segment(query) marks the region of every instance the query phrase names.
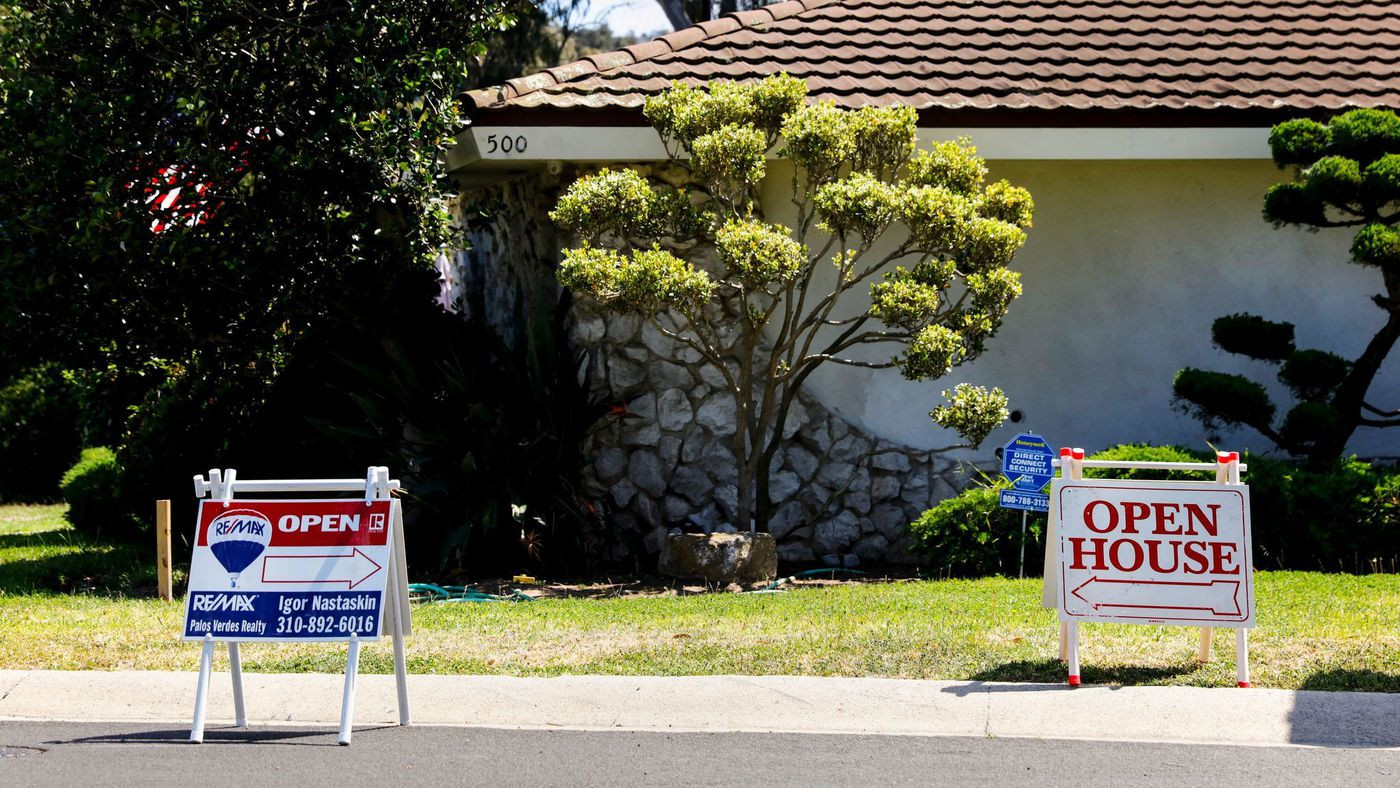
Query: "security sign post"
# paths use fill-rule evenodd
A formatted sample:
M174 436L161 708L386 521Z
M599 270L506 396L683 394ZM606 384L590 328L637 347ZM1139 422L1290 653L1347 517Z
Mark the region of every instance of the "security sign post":
M1024 555L1028 512L1047 512L1049 496L1043 491L1054 475L1054 456L1044 438L1033 433L1021 433L1012 438L1001 450L1002 474L1011 485L1010 489L1000 490L998 503L1001 508L1022 510L1020 565L1020 577L1024 578Z
M1077 686L1080 680L1078 644L1080 622L1109 622L1201 626L1201 659L1208 660L1211 627L1236 628L1238 687L1249 687L1247 631L1255 622L1249 490L1240 481L1239 453L1220 452L1216 463L1145 463L1085 461L1081 449L1061 451L1062 475L1051 484L1052 517L1058 557L1052 591L1063 625L1061 646L1068 663L1069 684ZM1201 482L1083 479L1083 467L1217 470L1216 482ZM1053 584L1047 571L1047 591Z
M348 651L339 740L343 745L351 742L355 689L360 643L380 639L386 628L393 639L400 725L410 723L403 638L410 630L400 502L389 495L399 484L389 479L387 468L370 467L365 479L240 481L233 470L211 470L209 480L195 477L196 497L211 497L200 504L189 579L183 638L203 642L191 741L203 741L208 689L215 641L228 643L237 727L246 726L239 648L241 642L347 641ZM308 494L363 491L363 498L280 499L276 500L233 499L236 492Z

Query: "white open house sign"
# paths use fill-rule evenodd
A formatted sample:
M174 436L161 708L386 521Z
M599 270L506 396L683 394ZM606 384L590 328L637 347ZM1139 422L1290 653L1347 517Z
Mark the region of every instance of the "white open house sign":
M1061 657L1067 661L1070 685L1079 685L1079 623L1110 622L1201 627L1199 660L1209 661L1211 628L1236 628L1237 685L1249 686L1247 629L1254 625L1255 608L1249 490L1239 479L1243 469L1237 452L1219 452L1215 463L1137 462L1085 460L1083 449L1062 449L1057 463L1062 473L1051 484L1044 604L1058 608L1061 621ZM1087 479L1082 476L1085 467L1128 470L1215 471L1216 481L1178 481Z

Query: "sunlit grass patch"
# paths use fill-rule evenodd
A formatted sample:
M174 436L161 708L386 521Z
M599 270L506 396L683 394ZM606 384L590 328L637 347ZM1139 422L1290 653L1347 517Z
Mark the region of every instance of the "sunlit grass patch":
M730 674L791 674L1003 681L1064 681L1065 669L1056 659L1058 627L1054 612L1040 608L1040 581L990 578L978 580L906 581L799 588L780 594L713 594L420 605L413 610L414 635L408 643L409 669L419 673L478 673L535 676L574 674L669 675ZM64 529L59 508L0 507L0 668L195 670L200 647L180 641L182 607L122 591L121 577L147 578L152 557L136 548L96 544ZM1400 692L1400 576L1266 572L1256 575L1257 627L1250 632L1252 680L1259 687ZM1088 623L1082 627L1082 672L1086 682L1220 686L1234 685L1234 631L1216 630L1212 663L1196 664L1197 629ZM344 644L248 644L242 650L250 671L337 672L344 668ZM42 572L67 567L73 561L73 576L89 583L84 593L57 593ZM360 668L368 673L393 669L388 642L366 645Z

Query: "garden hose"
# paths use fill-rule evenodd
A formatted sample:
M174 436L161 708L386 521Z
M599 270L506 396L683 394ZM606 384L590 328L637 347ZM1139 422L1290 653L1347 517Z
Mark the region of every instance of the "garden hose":
M408 586L410 595L431 595L428 599L420 600L426 603L466 603L510 601L515 602L533 601L533 598L515 588L510 595L492 594L464 586L442 586L426 583L415 583Z
M761 589L757 589L747 593L777 593L781 591L781 586L801 578L819 575L825 573L831 573L833 579L836 573L847 575L865 576L868 574L858 570L836 567L829 567L802 571L790 576L777 579Z

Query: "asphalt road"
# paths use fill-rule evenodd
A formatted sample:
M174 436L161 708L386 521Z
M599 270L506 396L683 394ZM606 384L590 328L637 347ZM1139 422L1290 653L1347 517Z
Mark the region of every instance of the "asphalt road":
M358 729L351 747L339 747L331 728L257 728L245 731L211 727L202 746L187 743L188 729L167 725L2 722L0 726L0 785L300 785L416 784L529 785L863 785L880 784L1189 785L1375 785L1400 783L1400 751L1376 749L1203 746L1029 739L838 735L594 732L432 727Z

